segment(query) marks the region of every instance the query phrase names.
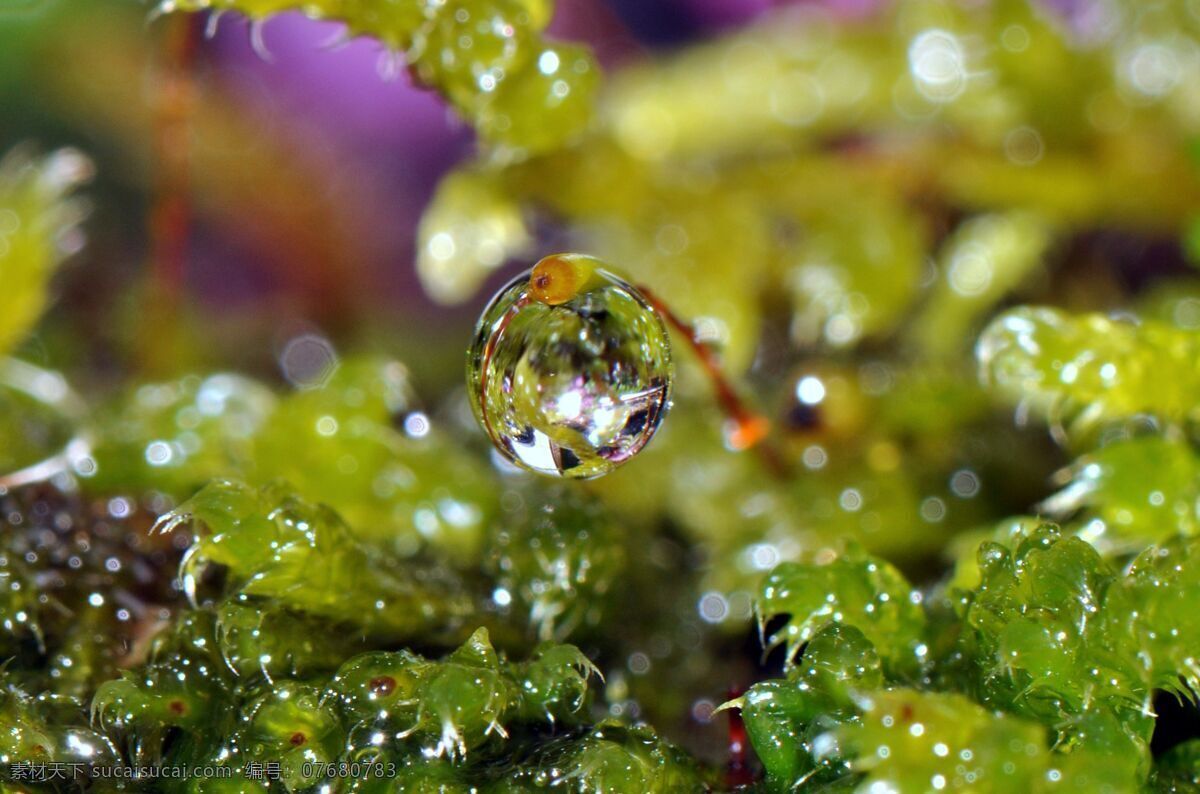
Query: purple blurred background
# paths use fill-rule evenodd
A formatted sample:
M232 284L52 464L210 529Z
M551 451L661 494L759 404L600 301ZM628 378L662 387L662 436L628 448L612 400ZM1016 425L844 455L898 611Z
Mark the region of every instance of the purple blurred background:
M233 15L220 19L215 37L205 45L205 60L241 96L242 101L286 120L283 127L330 156L339 166L329 179L352 182L356 192L369 185L370 198L359 211L371 215L362 219L376 230L370 247L378 254L379 263L364 263L364 274L371 281L370 294L389 301L401 300L405 311L444 321L446 312L415 297L420 291L411 265L416 222L440 174L471 151L471 134L433 94L414 88L404 70L394 70L379 45L369 40L339 41L340 25L311 21L298 13L272 18L260 32L269 59L254 50L247 21ZM591 45L607 68L741 25L785 2L776 0L561 0L550 31L559 38L584 41ZM193 282L198 294L228 293L229 241L222 240L218 249L207 247L203 235L196 242ZM833 0L824 5L846 16L866 16L877 4L876 0Z

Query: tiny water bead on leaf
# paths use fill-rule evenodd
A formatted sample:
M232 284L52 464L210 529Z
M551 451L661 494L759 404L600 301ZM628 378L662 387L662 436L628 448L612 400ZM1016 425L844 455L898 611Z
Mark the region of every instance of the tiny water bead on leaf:
M500 291L483 312L468 354L468 390L476 418L501 453L518 466L544 474L582 479L604 475L637 454L651 440L668 408L671 385L671 355L667 330L662 318L638 289L603 269L603 263L584 255L550 255Z

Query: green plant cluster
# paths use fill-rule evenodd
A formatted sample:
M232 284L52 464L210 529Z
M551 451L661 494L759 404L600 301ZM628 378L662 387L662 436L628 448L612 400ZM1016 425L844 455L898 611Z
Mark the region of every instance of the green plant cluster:
M855 554L824 565L787 564L774 571L765 584L758 604L762 621L786 617L769 642L788 645L788 677L756 684L737 702L774 786L786 790L804 781L839 788L849 779L864 787L878 783L902 791L932 789L1008 791L1048 790L1135 791L1144 787L1150 768L1149 742L1154 728L1153 693L1160 691L1191 700L1199 683L1194 656L1197 626L1183 605L1195 597L1200 544L1184 537L1147 549L1122 572L1103 559L1093 546L1047 523L1014 530L977 548L978 582L971 588L952 587L925 597L883 560Z
M1197 438L1200 289L1185 256L1200 199L1195 153L1200 27L1192 4L1112 2L1092 28L1027 0L900 3L868 22L835 18L808 5L661 60L622 68L593 103L596 66L583 51L542 38L552 10L541 2L350 0L301 6L403 54L420 82L438 90L480 131L480 154L443 179L418 230L417 272L435 300L465 302L504 263L537 251L545 231L613 262L685 316L773 427L768 454L731 451L705 375L679 353L672 413L651 446L611 475L587 484L542 481L497 464L460 391L420 404L409 369L389 356L354 353L282 385L268 373L204 372L123 383L104 395L85 366L72 380L90 386L83 410L62 376L7 358L0 387L0 792L72 790L86 783L22 778L18 763L81 764L93 791L672 792L753 791L1187 792L1200 790L1200 739L1194 727L1200 674L1200 467ZM52 271L75 246L79 201L70 193L88 170L77 154L15 154L0 169L0 351L30 359L38 349L16 347L39 318ZM1096 233L1167 242L1180 261L1145 289ZM116 766L228 769L229 777L108 779L95 771ZM261 21L295 2L168 3L162 10L236 10ZM753 759L724 741L743 721Z

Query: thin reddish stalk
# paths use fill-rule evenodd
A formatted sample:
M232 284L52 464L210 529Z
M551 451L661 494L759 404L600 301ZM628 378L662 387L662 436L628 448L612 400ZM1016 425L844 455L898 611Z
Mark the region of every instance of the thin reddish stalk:
M678 317L654 292L638 284L639 289L654 309L663 317L667 324L684 337L700 362L713 387L717 401L730 421L731 429L725 434L730 447L736 450L756 449L770 470L777 475L783 475L787 470L782 457L770 442L771 424L767 418L753 409L740 397L730 381L723 372L717 355L711 346L701 339L694 326Z
M152 301L159 311L157 318L168 320L177 314L182 298L187 263L192 213L190 159L191 118L195 103L194 64L203 32L203 17L191 14L175 14L165 19L162 43L162 59L158 68L154 115L155 183L149 221Z

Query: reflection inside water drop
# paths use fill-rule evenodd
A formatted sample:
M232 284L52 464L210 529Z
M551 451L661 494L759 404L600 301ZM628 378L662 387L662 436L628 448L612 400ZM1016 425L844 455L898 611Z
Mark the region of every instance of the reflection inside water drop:
M529 299L529 273L519 276L495 296L482 315L468 356L468 384L475 415L499 451L515 464L540 473L578 478L601 476L637 454L653 436L669 404L671 366L668 336L664 323L636 288L601 270L599 283L564 303L552 306Z

